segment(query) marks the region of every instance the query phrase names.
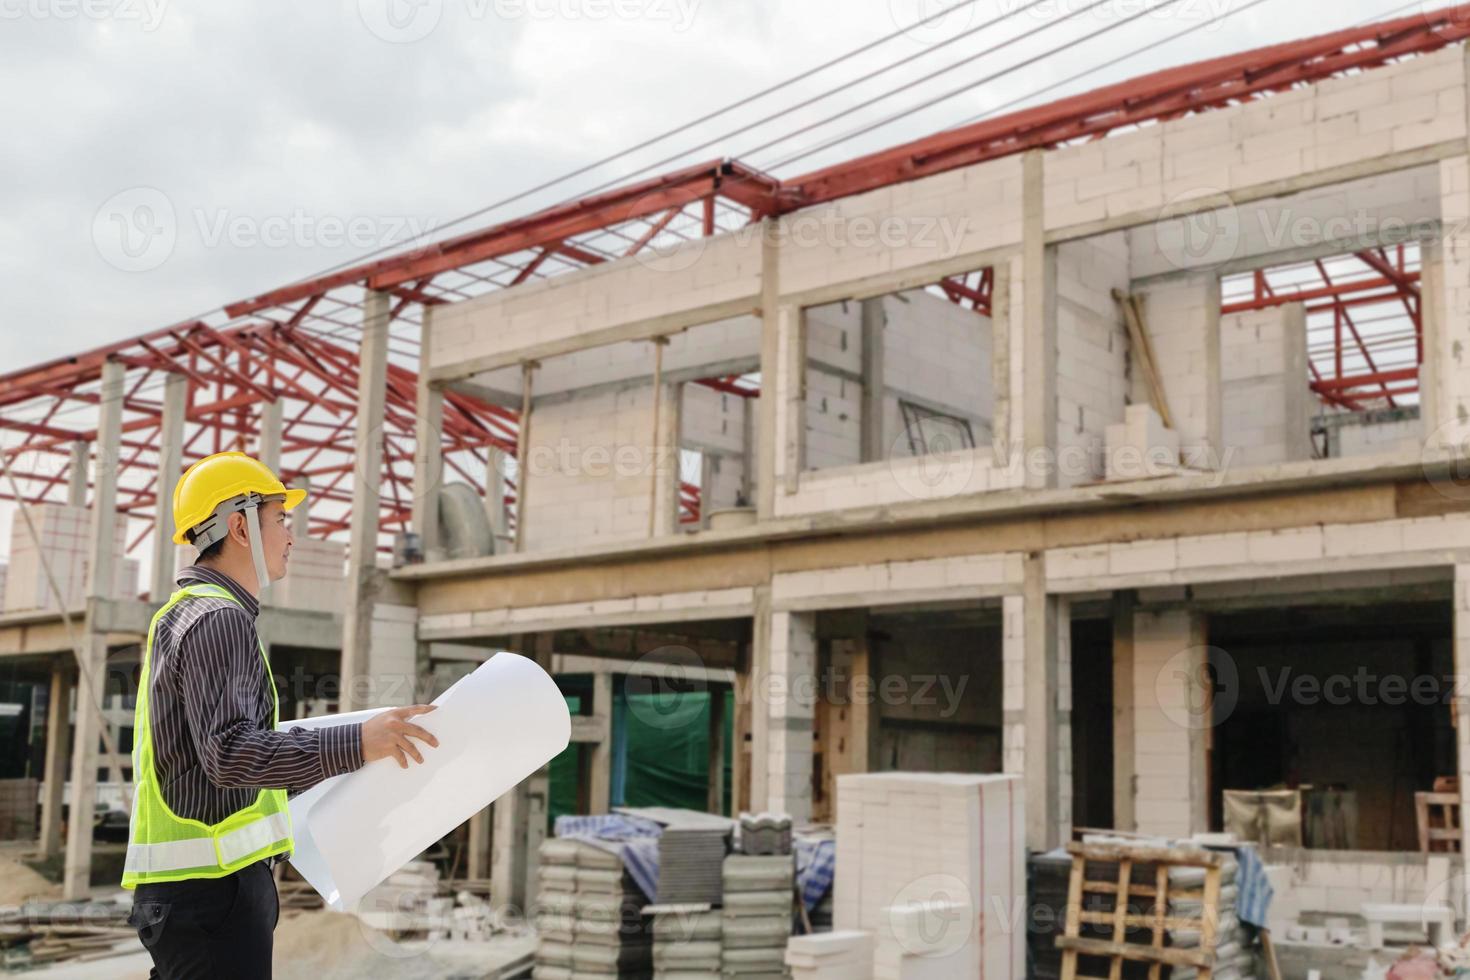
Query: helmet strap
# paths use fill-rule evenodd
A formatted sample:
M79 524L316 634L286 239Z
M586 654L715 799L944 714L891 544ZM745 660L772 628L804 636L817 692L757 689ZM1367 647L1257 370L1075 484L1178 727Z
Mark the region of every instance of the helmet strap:
M242 508L245 515L251 554L257 581L257 596L263 605L270 583L264 559L264 544L259 512L260 499L252 493Z

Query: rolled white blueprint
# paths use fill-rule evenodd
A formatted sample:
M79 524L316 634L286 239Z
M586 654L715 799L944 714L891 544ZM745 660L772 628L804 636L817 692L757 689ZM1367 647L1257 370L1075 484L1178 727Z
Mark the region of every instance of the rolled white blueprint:
M291 863L335 911L354 911L364 895L435 842L549 762L570 743L571 722L565 699L550 676L533 661L508 652L496 654L434 701L437 710L411 719L439 739L439 748L423 748L424 763L402 770L392 758L372 762L358 771L331 779L290 800L295 847ZM324 726L364 721L386 708L284 723L279 728Z

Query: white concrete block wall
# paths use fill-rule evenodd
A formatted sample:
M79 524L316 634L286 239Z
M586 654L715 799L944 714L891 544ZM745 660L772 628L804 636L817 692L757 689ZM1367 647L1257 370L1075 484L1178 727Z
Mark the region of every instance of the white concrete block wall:
M1144 318L1153 349L1155 362L1175 429L1180 433L1181 450L1188 459L1205 449L1214 458L1221 444L1220 389L1220 280L1212 271L1150 284L1140 292L1145 297Z
M1390 153L1425 148L1466 136L1464 54L1458 45L1442 51L1346 78L1331 80L1226 109L1149 127L1101 141L1066 147L1046 155L1046 226L1048 231L1074 225L1146 214L1155 218L1184 201L1217 198L1226 192L1295 178Z
M855 465L861 462L861 420L862 386L856 381L829 372L809 361L806 394L806 470L816 470Z
M993 330L991 319L922 289L884 297L885 317L883 367L885 390L884 450L891 459L912 454L899 401L908 399L969 421L976 447L990 445L994 405L992 360Z
M1207 718L1199 714L1200 694L1193 689L1203 657L1202 630L1197 615L1184 611L1153 612L1139 611L1134 616L1134 650L1135 812L1139 833L1182 838L1207 828L1196 826L1190 785L1203 777L1191 745L1192 725L1207 724Z
M648 537L654 466L677 467L678 458L659 459L653 448L653 387L649 385L534 406L529 462L525 538L527 551Z
M1309 390L1304 309L1297 305L1225 316L1220 321L1220 348L1222 443L1232 466L1255 466L1310 459L1309 406L1316 400Z
M1103 478L1106 472L1103 456L1108 425L1123 422L1128 396L1128 343L1126 326L1112 294L1115 289L1127 292L1130 286L1130 255L1127 237L1122 232L1057 246L1057 373L1059 484L1067 487Z
M29 510L41 545L38 552L20 510L15 511L12 518L9 564L4 593L4 612L55 610L58 606L45 574L41 557L45 557L69 608L79 607L85 601L91 548L92 518L90 508L51 503L33 505ZM135 598L138 590L138 561L124 557L127 541L127 522L119 520L114 535L115 570L111 598Z
M797 825L811 819L813 765L813 734L815 713L817 656L815 613L776 612L771 615L770 660L770 681L765 691L757 691L756 696L763 699L769 720L767 746L768 798L763 808L774 812L790 814Z
M278 608L297 609L338 614L342 612L346 598L345 564L346 560L346 546L343 542L307 538L295 540L285 577L272 585L267 597L267 603Z
M706 452L742 455L745 449L745 398L696 384L686 384L682 395L680 446Z
M376 602L373 608L369 657L363 668L363 683L371 685L370 695L358 702L377 706L401 706L416 703L416 687L419 677L417 661L417 607Z
M1360 425L1354 424L1332 426L1329 431L1330 453L1331 458L1346 458L1395 452L1417 451L1423 447L1426 434L1424 421L1422 417Z

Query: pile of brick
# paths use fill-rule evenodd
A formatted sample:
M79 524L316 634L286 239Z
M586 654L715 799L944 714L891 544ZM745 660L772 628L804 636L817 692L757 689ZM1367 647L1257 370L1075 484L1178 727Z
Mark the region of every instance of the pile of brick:
M535 980L609 980L650 977L652 973L652 929L642 912L648 900L626 872L618 855L589 844L565 839L547 839L540 848L539 889L537 924L540 937L533 974Z
M654 980L721 980L722 916L720 911L707 904L691 904L680 906L662 906L653 916L653 944Z
M726 977L740 977L752 980L774 980L785 976L785 950L791 934L795 877L795 863L792 855L757 855L733 854L725 859L723 870L723 908L721 968Z

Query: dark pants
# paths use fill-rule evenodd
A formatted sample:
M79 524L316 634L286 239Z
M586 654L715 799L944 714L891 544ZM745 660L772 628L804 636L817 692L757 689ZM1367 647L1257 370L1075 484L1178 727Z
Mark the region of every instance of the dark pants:
M241 980L270 980L274 930L279 917L278 895L268 862L258 862L226 877L140 885L135 892L133 909L129 920L155 962L150 977L160 980L224 980L231 977Z

